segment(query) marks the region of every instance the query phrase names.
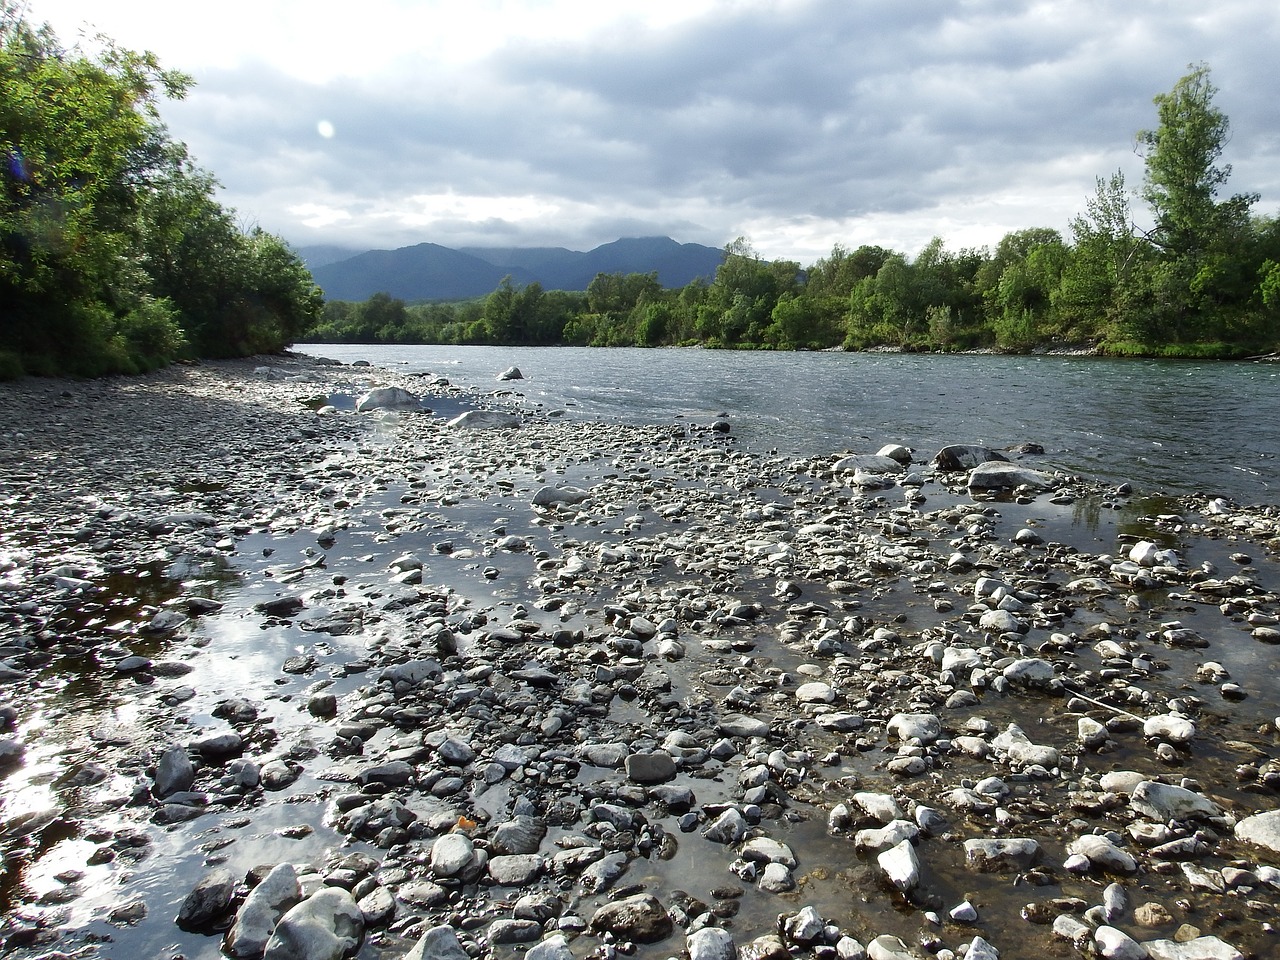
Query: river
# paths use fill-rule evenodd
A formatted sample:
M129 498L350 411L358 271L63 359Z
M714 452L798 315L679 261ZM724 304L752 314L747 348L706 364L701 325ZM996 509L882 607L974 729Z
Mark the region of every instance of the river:
M903 443L927 458L947 443L980 443L1001 448L1029 441L1044 446L1048 463L1074 473L1117 483L1128 481L1146 493L1206 493L1248 503L1274 502L1280 453L1280 365L1267 362L1236 363L1105 359L1073 356L1035 356L737 352L690 350L307 344L302 352L349 362L360 359L407 372L432 372L472 385L493 381L506 368L517 365L526 379L506 385L549 408L569 407L585 416L635 423L664 423L680 416L699 420L727 413L738 441L753 450L809 457L846 450L872 452L884 443Z

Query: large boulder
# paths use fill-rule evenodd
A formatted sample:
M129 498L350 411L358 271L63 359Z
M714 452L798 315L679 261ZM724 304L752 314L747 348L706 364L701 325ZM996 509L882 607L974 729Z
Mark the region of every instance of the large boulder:
M1028 487L1039 490L1052 489L1053 482L1041 472L1011 463L988 462L977 465L970 473L967 483L970 490L1009 489L1019 487Z
M382 409L391 410L420 410L422 406L420 398L400 387L382 387L367 392L358 399L356 405L357 412L365 412Z
M1242 819L1236 824L1235 833L1237 839L1280 853L1280 810L1273 810Z
M282 863L275 866L259 884L251 890L240 909L226 939L225 950L234 958L256 958L262 956L272 933L283 915L302 900L301 886L294 866L289 863Z
M263 960L338 960L358 947L364 931L363 915L350 892L338 887L325 887L291 908L280 920L266 945Z
M447 427L458 429L508 429L520 426L520 418L516 415L499 411L483 410L469 410L448 421Z
M931 461L938 470L945 472L957 472L971 469L981 464L994 461L1008 462L1008 458L1003 453L986 447L973 445L948 445L940 450Z
M673 921L658 899L650 894L639 894L605 904L594 915L590 924L591 930L597 934L609 933L619 938L647 944L658 942L670 936L673 930Z

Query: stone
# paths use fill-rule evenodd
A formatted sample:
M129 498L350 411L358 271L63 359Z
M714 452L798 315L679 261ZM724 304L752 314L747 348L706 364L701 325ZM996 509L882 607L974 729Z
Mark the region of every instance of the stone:
M422 409L421 399L401 387L382 387L369 391L357 399L355 408L357 412L367 412L377 410L418 410Z
M981 446L956 444L943 447L933 458L931 462L941 472L957 472L971 469L983 463L992 462L1008 462L1008 458L1003 454L993 449Z
M1244 955L1236 948L1215 936L1202 936L1183 942L1166 939L1147 941L1141 943L1150 960L1244 960Z
M1006 870L1010 869L1025 870L1034 864L1039 858L1041 850L1040 845L1036 840L1029 838L974 838L964 841L966 861L971 867L983 872Z
M437 838L431 848L429 865L436 876L449 878L457 876L472 863L475 851L473 842L467 835L460 833L449 833Z
M722 735L731 737L760 738L767 737L769 733L769 725L765 721L742 714L729 713L722 716L719 721L718 728Z
M1147 818L1160 822L1198 818L1212 818L1221 816L1222 810L1217 804L1198 793L1183 787L1146 780L1138 783L1133 789L1130 799L1130 807Z
M490 410L468 410L447 422L447 427L454 429L487 430L500 429L512 429L520 426L520 420L518 416L500 411Z
M574 955L565 936L561 934L553 934L527 950L524 954L524 960L574 960Z
M608 903L599 908L590 921L589 928L596 933L609 933L618 938L645 944L656 943L669 937L673 930L673 922L659 900L651 894L637 894L626 898Z
M1151 717L1145 720L1143 726L1143 735L1148 738L1158 738L1177 745L1188 743L1196 736L1196 726L1192 721L1180 716L1170 714Z
M916 960L916 956L902 940L895 936L886 934L876 937L867 944L866 953L869 960Z
M891 795L866 792L854 793L854 802L868 815L885 824L905 819L905 814L895 799Z
M195 769L185 748L176 745L167 749L158 760L151 794L158 799L164 799L175 793L189 791L195 779Z
M736 843L745 836L749 826L744 816L735 807L730 807L722 812L719 817L703 830L702 835L707 839L717 843L728 844Z
M1256 845L1280 854L1280 809L1278 809L1243 818L1236 824L1235 835L1238 840Z
M920 883L920 865L911 840L902 840L900 843L878 855L877 862L891 884L900 891L907 892L915 888Z
M794 889L796 885L791 869L784 864L775 862L766 864L760 874L757 884L762 891L773 893L783 893Z
M231 907L236 885L236 878L226 868L214 868L203 875L184 900L175 921L181 929L198 932L207 928L227 914Z
M651 753L634 753L627 756L625 762L625 770L628 779L636 783L645 784L658 784L673 779L676 774L676 766L674 758L668 753L659 751Z
M583 502L590 496L589 492L574 487L558 487L544 486L535 493L532 499L534 505L543 507L561 504L572 506Z
M965 960L999 960L999 951L991 944L980 936L975 936L964 953Z
M1108 838L1100 835L1089 834L1079 837L1068 846L1069 853L1084 857L1095 867L1111 873L1129 874L1136 873L1138 866L1136 860L1128 853L1120 848Z
M236 918L226 937L224 948L231 956L238 958L256 958L262 956L271 935L282 916L302 900L302 891L296 870L290 862L277 865L251 890L237 913Z
M1054 485L1044 473L1011 463L987 462L978 465L970 472L967 483L970 490L984 490L1007 489L1024 487L1036 490L1050 490Z
M886 731L903 741L917 740L923 744L932 744L941 734L941 724L939 719L932 714L914 713L916 714L898 713L893 716L886 725Z
M339 887L324 887L293 907L281 917L266 946L262 960L339 960L358 946L365 930L363 916L351 893Z
M737 948L732 935L726 930L715 927L705 927L686 936L686 950L689 960L736 960Z
M1098 955L1106 960L1147 960L1147 952L1145 948L1119 929L1108 926L1100 926L1094 932L1094 941Z
M446 925L440 925L428 929L405 956L403 960L470 960L470 956L462 946L453 927Z

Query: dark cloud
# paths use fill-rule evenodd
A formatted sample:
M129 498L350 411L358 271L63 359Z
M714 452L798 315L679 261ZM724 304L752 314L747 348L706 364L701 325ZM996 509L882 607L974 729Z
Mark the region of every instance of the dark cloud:
M872 242L914 251L936 232L956 246L995 242L1008 230L1043 224L1064 230L1100 177L1122 168L1137 187L1142 167L1132 148L1135 130L1156 123L1152 97L1170 88L1191 62L1208 61L1236 135L1225 159L1236 164L1231 190L1259 190L1269 212L1280 198L1280 109L1274 96L1271 64L1280 41L1280 12L1253 2L1061 0L1052 4L987 0L954 4L817 0L772 6L729 4L669 27L647 27L633 18L584 37L544 41L517 36L459 70L425 60L321 83L305 83L266 63L205 72L188 100L165 110L173 129L225 186L226 199L249 217L295 241L384 247L427 240L451 244L557 244L584 248L623 234L654 233L718 244L747 233L765 254L811 260L836 243ZM316 132L321 120L334 125L331 140Z

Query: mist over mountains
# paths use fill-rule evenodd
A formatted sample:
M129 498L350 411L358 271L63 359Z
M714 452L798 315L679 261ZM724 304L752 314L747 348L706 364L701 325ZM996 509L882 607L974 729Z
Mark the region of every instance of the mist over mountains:
M663 288L679 288L698 278L712 279L723 258L722 249L693 243L681 244L668 237L621 238L583 253L558 247L450 248L428 242L392 250L374 250L356 254L336 247L304 247L298 251L328 299L362 301L380 291L405 301L456 300L488 295L509 275L518 287L537 281L544 289L582 291L598 273L656 273Z

